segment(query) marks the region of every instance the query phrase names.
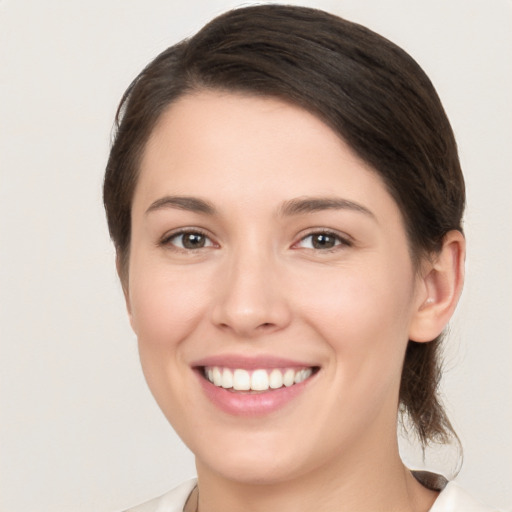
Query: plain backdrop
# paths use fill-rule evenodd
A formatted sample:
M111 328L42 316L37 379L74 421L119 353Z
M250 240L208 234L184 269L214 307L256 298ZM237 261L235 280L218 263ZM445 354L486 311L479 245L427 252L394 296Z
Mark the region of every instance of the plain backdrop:
M241 2L225 0L90 0L86 2L58 0L0 0L0 512L114 512L163 492L194 474L193 459L157 409L141 375L134 336L129 328L102 209L101 187L115 109L124 89L145 64L164 48L195 32L213 16ZM510 0L320 0L300 3L326 9L372 28L402 46L417 59L435 83L456 132L468 190L466 230L469 245L467 285L451 328L442 387L448 409L465 448L465 461L457 480L476 496L494 506L512 507L512 204L512 4Z

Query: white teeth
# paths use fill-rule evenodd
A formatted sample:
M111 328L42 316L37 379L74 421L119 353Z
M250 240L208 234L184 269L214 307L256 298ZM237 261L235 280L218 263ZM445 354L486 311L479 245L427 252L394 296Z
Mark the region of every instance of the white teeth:
M269 386L269 377L266 370L260 369L262 370L257 370L252 373L251 378L251 390L261 391L268 390Z
M231 371L229 369L225 368L222 373L222 387L228 389L233 387L233 375Z
M295 373L292 369L288 369L285 373L283 377L283 384L287 387L291 387L294 383L295 377Z
M312 373L311 367L307 369L304 369L296 373L294 381L297 384L306 380Z
M277 389L290 386L301 383L311 376L313 372L312 368L303 368L299 370L289 369L283 370L275 368L271 370L261 369L257 369L251 372L244 369L236 369L232 370L228 368L214 367L204 367L204 374L207 379L216 386L228 389L233 389L237 391L266 391L270 389Z
M275 389L277 389L283 386L283 375L281 371L277 369L275 369L270 373L269 380L269 384L270 388Z
M213 370L213 383L217 386L221 386L222 384L222 375L220 370L218 367L214 367Z
M233 389L240 391L251 390L251 379L248 371L241 369L236 369L233 374Z

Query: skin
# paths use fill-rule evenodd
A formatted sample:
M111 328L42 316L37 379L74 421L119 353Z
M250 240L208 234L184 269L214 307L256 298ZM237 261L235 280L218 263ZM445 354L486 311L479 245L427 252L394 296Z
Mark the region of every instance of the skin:
M418 484L400 461L396 438L398 395L402 362L408 338L426 342L439 334L453 311L462 285L463 237L450 232L441 253L415 270L412 263L401 213L381 180L329 127L308 112L278 100L214 92L198 92L177 100L161 118L147 143L132 206L132 232L128 278L124 286L131 324L138 337L142 365L148 384L164 414L197 458L200 512L240 510L324 510L427 511L437 495ZM320 369L300 394L277 411L265 415L239 416L221 411L205 396L193 364L201 358L227 355L289 357ZM306 198L326 198L347 201L342 207L290 213L290 203ZM201 231L205 245L197 249L184 249L182 231ZM331 232L333 248L314 248L311 234ZM199 211L196 204L165 200L176 196L204 200L215 212Z

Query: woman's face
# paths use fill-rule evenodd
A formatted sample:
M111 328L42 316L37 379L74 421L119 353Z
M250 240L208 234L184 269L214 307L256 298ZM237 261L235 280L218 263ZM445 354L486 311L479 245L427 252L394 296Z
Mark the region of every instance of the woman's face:
M198 469L241 481L277 482L348 461L361 463L361 455L394 444L399 384L404 353L416 309L426 296L413 268L400 211L377 174L369 169L329 127L308 112L278 100L225 93L201 92L181 98L162 116L147 145L134 198L127 301L146 379L161 409L197 458Z

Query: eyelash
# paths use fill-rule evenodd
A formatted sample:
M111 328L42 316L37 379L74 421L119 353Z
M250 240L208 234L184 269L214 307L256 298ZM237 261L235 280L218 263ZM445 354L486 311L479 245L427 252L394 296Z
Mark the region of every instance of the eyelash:
M191 252L217 246L207 233L197 228L192 229L181 229L166 235L161 240L157 245L164 246L171 246L175 250L187 252ZM349 247L353 246L353 241L346 236L342 236L338 233L334 231L326 229L316 229L301 237L298 242L293 244L291 248L300 248L299 245L309 238L316 236L326 236L334 239L334 246L326 248L304 247L305 249L327 253L336 251L345 247ZM182 247L178 246L172 241L186 235L197 235L205 238L207 245L201 247L193 248L183 246L183 238L181 243Z
M175 250L189 252L197 251L205 248L214 247L216 244L212 241L210 236L205 232L199 229L195 228L191 229L181 229L166 235L159 241L158 246L171 246ZM202 237L210 243L208 245L201 247L195 248L179 247L172 241L186 235L197 235ZM183 240L182 243L183 246Z
M319 249L321 248L309 247L305 249L307 249L327 253L336 251L346 247L353 247L353 241L347 236L343 236L336 232L331 230L325 229L316 229L311 231L307 234L301 237L299 241L294 244L293 247L297 246L302 242L309 238L316 236L322 235L334 238L336 244L332 247L326 248Z

